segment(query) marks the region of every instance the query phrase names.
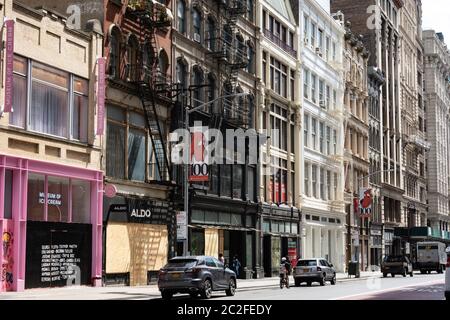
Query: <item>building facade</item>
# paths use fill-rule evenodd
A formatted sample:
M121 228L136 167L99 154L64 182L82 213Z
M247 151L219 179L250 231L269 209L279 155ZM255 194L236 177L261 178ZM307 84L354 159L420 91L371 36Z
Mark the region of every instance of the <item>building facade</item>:
M103 155L101 162L106 184L115 191L112 195L105 194L104 200L103 217L105 227L103 235L104 254L103 259L103 276L106 284L146 285L157 280L157 273L176 252L176 217L172 197L175 188L169 163L169 150L168 139L172 106L172 41L171 37L173 17L170 1L161 2L135 1L105 1L105 19L103 25L105 35L104 54L107 59L106 118L105 122L106 136L101 145Z
M186 127L183 110L199 107L200 109L190 115L189 128L200 123L203 127L219 130L224 136L227 129L238 129L245 130L255 128L255 109L258 83L256 73L258 44L256 40L256 31L257 7L255 1L196 1L179 0L173 1L174 23L172 38L173 45L172 56L172 70L178 94L173 112L172 129ZM178 209L188 211L188 247L184 249L182 241L178 243L177 254L187 253L195 255L207 254L216 257L222 253L229 264L235 255L243 265L239 277L244 278L259 277L263 275L261 249L261 240L257 184L259 177L256 164L252 163L247 155L241 164L235 163L236 149L225 153L223 162L210 165L208 182L189 182L189 207L184 209L182 187L185 183L182 165L174 166L175 179L178 185L175 201Z
M449 168L449 130L450 80L449 75L450 55L449 50L445 43L443 34L430 30L423 31L424 51L424 71L425 75L424 80L426 103L426 130L428 142L431 142L431 149L427 156L428 176L428 196L429 210L427 220L427 225L432 233L427 235L449 242L449 182L448 178Z
M6 59L1 68L2 82L1 98L3 102L9 96L12 102L12 112L1 112L0 121L0 227L3 244L0 248L0 256L2 260L2 272L0 291L21 291L27 288L64 286L72 282L84 285L101 285L102 225L101 213L102 209L103 175L100 165L102 134L96 131L98 112L96 90L97 58L102 56L103 38L100 21L91 21L80 29L70 28L67 23L67 17L46 9L35 9L16 1L2 1L0 5L3 18L14 21L15 38L8 37L11 26L2 28L2 39L14 40L14 52L8 53L5 46L2 53ZM6 64L14 65L12 77L6 74ZM10 80L12 84L12 93L4 87Z
M383 226L384 255L401 251L401 238L394 239L394 228L403 226L405 222L403 207L403 175L401 122L400 103L400 72L401 68L399 23L400 17L399 11L405 3L401 0L366 0L357 2L346 0L331 0L332 11L342 11L347 19L351 21L354 33L363 35L364 43L371 53L368 63L369 67L377 67L385 77L385 83L382 87L382 93L380 99L380 114L381 126L380 130L381 170L380 192L382 213L384 228ZM374 8L373 12L368 12L369 5Z
M368 192L369 182L369 122L368 109L367 62L369 54L361 39L351 31L351 23L347 21L343 56L344 62L344 81L345 85L344 100L344 114L343 118L345 138L344 149L344 192L347 218L346 222L347 230L346 253L346 261L360 261L361 270L365 270L370 264L370 242L369 219L360 215L365 213L360 204L361 192Z
M343 193L344 182L343 155L344 151L343 120L343 98L344 94L343 75L343 51L344 31L343 20L339 17L332 17L330 13L330 1L299 1L300 46L302 66L301 85L301 113L302 117L301 162L301 207L303 216L301 236L304 250L302 252L302 258L324 257L331 261L339 271L345 270L345 213Z
M258 19L261 32L259 36L260 43L258 55L258 77L261 81L259 89L260 98L258 108L257 128L263 131L270 137L264 146L263 144L260 187L262 231L262 259L265 276L277 276L279 272L279 265L282 257L288 257L295 266L300 253L303 249L300 244L299 229L301 216L298 207L300 200L299 196L301 163L300 134L300 95L298 89L300 85L299 78L300 65L298 48L299 36L296 20L289 1L258 1Z

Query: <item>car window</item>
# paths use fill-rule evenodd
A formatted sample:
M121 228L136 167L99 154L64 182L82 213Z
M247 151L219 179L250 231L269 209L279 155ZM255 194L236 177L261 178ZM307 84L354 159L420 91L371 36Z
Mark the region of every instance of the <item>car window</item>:
M209 267L216 267L216 265L213 259L211 258L207 258L205 259L206 261L206 265Z
M215 263L218 268L224 268L224 264L220 261L217 259L215 258L213 259Z
M180 268L184 267L185 268L189 268L193 267L197 265L197 260L193 259L172 259L174 260L170 260L166 266L166 268Z
M328 262L324 260L320 260L320 263L322 266L329 267L328 263L326 263Z
M317 261L315 260L299 260L297 264L297 266L302 266L300 267L307 266L317 266Z

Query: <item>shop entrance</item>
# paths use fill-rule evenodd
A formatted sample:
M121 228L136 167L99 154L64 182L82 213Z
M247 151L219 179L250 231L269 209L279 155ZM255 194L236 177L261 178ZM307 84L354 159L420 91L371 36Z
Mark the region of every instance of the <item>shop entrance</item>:
M85 224L74 224L42 222L27 221L26 267L25 288L61 287L74 284L79 285L91 285L92 233L92 226Z
M230 230L223 230L223 253L225 260L226 264L228 264L231 268L233 258L236 255L241 264L241 269L239 273L239 277L243 275L243 269L245 265L245 244L246 246L244 235L245 237L245 232Z

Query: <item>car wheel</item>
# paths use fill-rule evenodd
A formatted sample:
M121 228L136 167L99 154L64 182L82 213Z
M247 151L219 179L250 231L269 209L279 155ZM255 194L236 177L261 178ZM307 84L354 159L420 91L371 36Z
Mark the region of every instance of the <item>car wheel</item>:
M333 277L330 282L332 284L330 285L335 285L336 283L336 274L334 274Z
M229 287L226 291L226 295L229 296L233 296L235 295L236 287L236 283L234 279L230 279L229 286Z
M297 287L298 287L302 284L301 283L300 279L294 279L295 285Z
M311 282L307 282L307 286L310 287L311 287L312 283Z
M387 273L383 273L383 277L386 278L387 277Z
M160 294L162 295L162 299L165 300L171 300L173 296L173 293L172 292L164 291Z
M203 284L203 289L201 293L202 298L207 299L211 298L212 294L212 284L210 280L208 279L206 279Z
M323 275L323 276L319 281L320 286L325 286L325 275Z

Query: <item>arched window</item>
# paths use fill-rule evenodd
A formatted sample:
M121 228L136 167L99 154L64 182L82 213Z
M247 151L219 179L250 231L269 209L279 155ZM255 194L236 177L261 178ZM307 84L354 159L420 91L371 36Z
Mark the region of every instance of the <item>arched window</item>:
M206 40L207 44L207 48L212 51L215 51L216 33L216 25L214 19L213 19L210 17L207 22L207 38Z
M192 21L193 33L193 37L194 41L201 43L202 42L201 31L201 26L202 20L200 12L197 8L194 8L192 11Z
M165 50L164 49L160 51L158 59L158 77L160 82L165 83L166 83L167 73L167 72L169 65L169 59L167 54Z
M110 46L109 69L109 76L113 78L118 77L120 72L120 44L121 34L119 28L115 27L113 27L111 31L110 38Z
M127 47L127 64L126 75L128 79L128 81L136 81L138 72L139 71L138 60L139 44L136 36L134 35L130 35L128 40Z
M178 24L178 28L177 28L180 33L185 33L186 31L186 4L184 0L178 0L177 5L177 12Z
M177 83L180 83L184 85L184 86L188 86L187 79L187 66L185 62L181 59L178 59L176 67L176 79Z
M201 68L197 66L194 66L193 71L193 81L192 81L194 88L194 96L193 94L194 99L193 103L194 107L196 107L203 103L204 99L204 88L202 87L204 79L203 72Z
M144 44L142 59L143 71L143 79L145 82L149 82L151 78L152 74L153 64L154 59L153 55L154 53L150 42L146 41Z

